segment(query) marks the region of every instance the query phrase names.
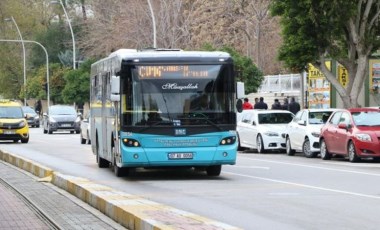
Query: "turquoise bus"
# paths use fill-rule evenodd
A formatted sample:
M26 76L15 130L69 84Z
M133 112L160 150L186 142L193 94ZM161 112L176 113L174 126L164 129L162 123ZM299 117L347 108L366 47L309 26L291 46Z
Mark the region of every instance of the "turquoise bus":
M90 100L91 120L91 147L100 168L112 167L116 176L126 176L133 170L137 168L148 168L189 167L199 170L203 170L210 176L220 176L222 165L227 164L232 165L236 163L237 145L235 103L236 94L233 61L228 53L220 52L187 51L163 49L152 49L142 50L120 49L93 64L91 68L91 96Z

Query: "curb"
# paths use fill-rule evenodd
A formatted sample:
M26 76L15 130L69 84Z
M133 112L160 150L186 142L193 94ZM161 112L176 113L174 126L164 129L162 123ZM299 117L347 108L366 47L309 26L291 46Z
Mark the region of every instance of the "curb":
M212 230L220 229L227 230L237 230L239 228L213 220L188 212L154 202L135 195L128 194L120 191L115 190L109 187L94 183L84 178L76 177L62 174L42 165L11 153L0 150L0 160L7 162L38 177L43 181L49 182L73 195L97 209L112 219L128 229L155 230L193 229Z

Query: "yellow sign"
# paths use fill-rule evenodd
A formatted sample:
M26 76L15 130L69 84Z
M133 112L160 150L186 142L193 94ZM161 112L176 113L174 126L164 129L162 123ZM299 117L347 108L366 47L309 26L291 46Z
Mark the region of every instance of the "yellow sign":
M347 85L349 81L349 78L347 70L345 67L339 64L338 65L338 75L340 84L345 88Z
M314 65L309 64L308 69L308 107L311 108L329 108L330 106L330 84L322 72L318 69L313 66ZM329 70L331 70L331 63L329 60L326 64L326 65Z

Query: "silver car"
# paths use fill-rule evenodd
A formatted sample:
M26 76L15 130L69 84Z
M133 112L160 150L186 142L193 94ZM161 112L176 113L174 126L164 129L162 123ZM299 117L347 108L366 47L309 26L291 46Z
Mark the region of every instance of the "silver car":
M80 134L80 122L81 114L76 112L75 108L73 106L63 105L54 105L49 107L48 112L43 114L43 132L51 134L56 131L70 131L70 133L74 133Z

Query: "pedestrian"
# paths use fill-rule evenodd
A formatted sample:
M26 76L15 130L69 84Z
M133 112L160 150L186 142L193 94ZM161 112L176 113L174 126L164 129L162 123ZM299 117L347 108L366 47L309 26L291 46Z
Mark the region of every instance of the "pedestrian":
M288 98L284 98L282 108L282 110L289 110L289 107Z
M264 102L264 98L262 97L260 97L259 102L255 105L255 109L264 109L264 110L268 109L268 107L266 103Z
M244 98L243 108L243 110L252 109L253 109L253 107L251 103L250 103L248 98Z
M296 114L299 110L300 112L300 104L297 102L296 102L294 97L292 97L290 102L289 105L289 111L293 113L294 114Z
M40 98L35 104L35 110L38 115L41 116L42 110L42 104Z
M282 110L282 107L278 99L274 99L274 105L273 103L271 109L274 110Z
M254 100L254 103L253 108L255 108L255 105L259 102L259 98L256 97Z

